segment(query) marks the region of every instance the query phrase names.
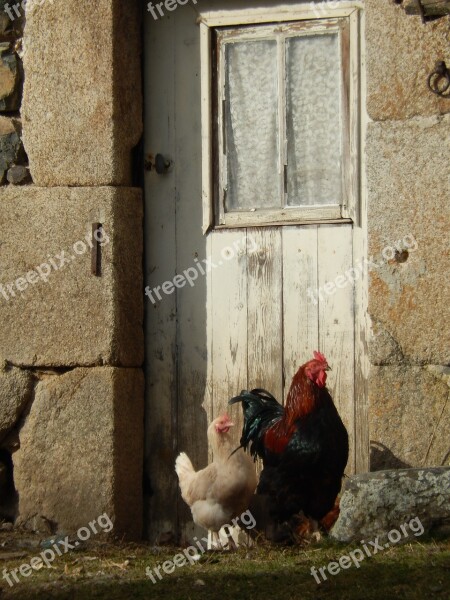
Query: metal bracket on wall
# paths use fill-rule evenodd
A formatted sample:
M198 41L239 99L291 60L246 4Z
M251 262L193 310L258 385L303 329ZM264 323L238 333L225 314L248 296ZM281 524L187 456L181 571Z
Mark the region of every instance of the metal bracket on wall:
M435 70L428 76L427 81L427 85L431 92L442 97L450 98L450 71L447 67L445 61L437 61L435 66Z
M99 240L99 234L102 230L102 223L92 223L91 254L91 273L96 276L101 276L101 248Z

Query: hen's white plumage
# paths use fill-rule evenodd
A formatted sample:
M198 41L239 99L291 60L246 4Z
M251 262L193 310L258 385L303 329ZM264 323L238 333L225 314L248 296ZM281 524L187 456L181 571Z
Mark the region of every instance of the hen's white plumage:
M190 506L194 522L203 527L217 533L223 525L231 524L232 519L242 514L248 507L257 485L257 480L254 463L250 457L241 449L232 454L234 449L229 430L233 424L227 415L222 415L214 420L208 428L207 436L213 450L213 462L203 469L196 472L189 458L185 453L181 453L176 459L175 466L183 499Z

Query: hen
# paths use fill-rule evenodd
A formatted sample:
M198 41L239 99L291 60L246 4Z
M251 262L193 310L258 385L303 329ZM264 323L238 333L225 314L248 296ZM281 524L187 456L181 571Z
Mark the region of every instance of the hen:
M262 458L264 466L256 493L268 495L271 516L278 523L288 522L299 513L318 521L322 519L332 510L341 487L341 482L348 458L348 435L326 386L326 372L329 368L327 361L321 353L314 351L314 358L300 367L294 376L287 397L285 407L281 406L271 394L264 389L243 390L240 395L230 400L230 404L241 402L243 407L244 421L240 448L249 449L252 456Z
M175 462L175 469L178 476L182 498L189 506L195 523L213 532L217 533L223 525L231 524L232 519L242 514L248 507L257 485L257 480L254 463L246 453L242 450L232 453L234 446L229 430L234 425L226 413L213 421L208 428L207 435L213 454L213 462L203 469L196 472L188 456L184 453L180 453Z

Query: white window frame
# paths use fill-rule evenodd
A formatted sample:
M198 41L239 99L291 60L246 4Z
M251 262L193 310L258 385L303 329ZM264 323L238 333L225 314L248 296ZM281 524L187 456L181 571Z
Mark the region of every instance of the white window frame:
M362 5L358 2L336 2L333 9L329 7L329 3L317 4L302 4L272 8L251 8L236 10L203 11L199 15L201 60L202 172L203 231L205 235L212 227L216 229L233 227L266 226L281 224L322 223L335 223L356 221L359 199L359 51L359 15ZM303 30L308 28L327 27L327 22L334 24L342 20L346 25L341 29L341 34L343 48L348 48L348 60L343 60L343 64L348 66L344 73L343 116L348 115L348 120L344 124L343 199L343 205L296 207L265 210L230 212L225 213L218 202L214 205L215 200L219 195L217 181L218 165L214 165L214 129L219 126L213 105L214 99L212 64L212 29L216 27L248 25L258 25L288 22L307 22L299 24ZM219 90L219 82L214 84Z

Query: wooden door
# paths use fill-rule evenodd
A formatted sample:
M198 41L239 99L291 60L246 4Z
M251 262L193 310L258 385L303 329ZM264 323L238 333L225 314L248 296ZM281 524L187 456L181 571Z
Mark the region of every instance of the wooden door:
M209 458L206 436L207 424L225 410L241 425L240 408L227 406L228 400L243 388L264 387L283 401L295 370L319 348L333 367L327 382L350 435L351 449L347 473L366 468L368 450L363 377L363 235L356 168L357 117L350 105L356 105L355 40L350 44L358 18L350 11L312 21L304 6L280 18L276 2L265 2L266 9L233 12L229 2L226 10L203 11L199 4L182 6L163 19L146 18L146 95L145 143L147 159L145 227L146 247L146 460L145 467L147 524L150 539L191 536L195 531L189 512L180 497L173 465L178 452L186 451L197 468L205 466ZM301 97L308 84L295 81L311 67L306 59L302 72L289 74L289 51L298 65L298 56L314 57L313 45L322 54L329 43L338 44L338 79L322 80L324 87L319 92L311 75L312 99ZM317 114L339 127L336 149L320 148ZM252 110L266 87L277 92L275 118L266 107L266 100ZM303 145L295 144L295 127L310 140L311 153L305 158ZM274 61L275 83L270 83L266 64L255 74L262 59ZM165 157L167 171L158 175L155 164L158 153ZM332 97L337 98L339 117L327 110ZM324 104L322 110L310 111L311 102ZM255 94L252 76L258 79L261 93ZM333 181L327 186L323 184L323 172ZM206 3L220 9L220 1ZM240 425L234 431L238 442ZM294 116L300 105L303 114ZM305 165L303 180L298 174Z

